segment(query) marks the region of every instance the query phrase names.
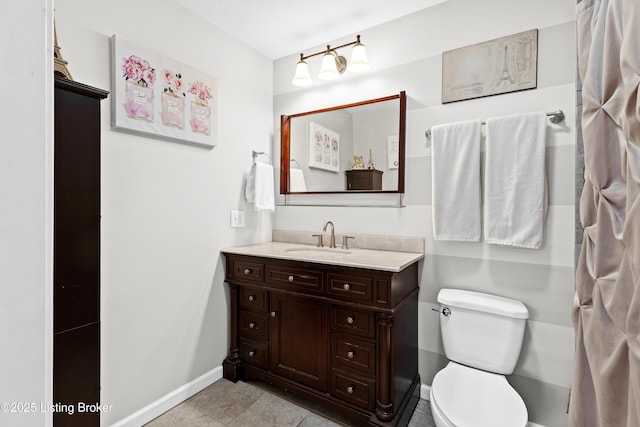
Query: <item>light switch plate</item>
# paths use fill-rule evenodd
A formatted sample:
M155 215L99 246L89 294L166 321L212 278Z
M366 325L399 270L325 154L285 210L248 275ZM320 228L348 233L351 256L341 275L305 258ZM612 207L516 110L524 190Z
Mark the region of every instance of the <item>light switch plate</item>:
M241 210L231 210L230 215L230 227L235 228L240 228L245 227L245 211Z

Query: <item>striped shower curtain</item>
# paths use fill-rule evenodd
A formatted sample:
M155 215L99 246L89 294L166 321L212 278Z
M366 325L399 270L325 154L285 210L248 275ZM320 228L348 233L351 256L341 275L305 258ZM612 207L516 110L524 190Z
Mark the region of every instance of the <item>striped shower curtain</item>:
M576 274L576 292L574 304L574 323L576 331L576 356L569 413L569 427L640 427L640 0L582 0L577 6L578 67L583 86L583 107L582 122L585 168L585 183L580 202L580 218L584 231L582 247Z

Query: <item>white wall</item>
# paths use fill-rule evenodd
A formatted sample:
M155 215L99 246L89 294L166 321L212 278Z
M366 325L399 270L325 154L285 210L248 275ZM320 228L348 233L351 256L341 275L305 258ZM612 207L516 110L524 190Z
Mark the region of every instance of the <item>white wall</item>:
M112 405L112 411L102 415L102 425L114 424L220 365L228 351L228 300L220 251L223 247L270 240L273 214L257 214L245 205L242 194L244 170L251 166L251 150L264 151L271 155L272 125L272 62L206 22L172 0L133 2L122 0L103 2L76 0L56 0L56 16L59 44L75 80L110 91L110 36L115 33L218 78L219 147L207 149L114 131L110 127L110 98L102 102L102 208L101 281L102 355L101 368L103 404ZM247 210L247 228L231 230L229 223L230 209Z
M51 414L40 411L40 404L50 402L52 398L52 282L52 185L53 153L52 149L53 103L53 59L52 0L44 0L39 2L15 2L3 4L0 16L0 50L3 56L3 96L4 102L0 103L0 126L2 133L0 140L0 335L3 341L0 351L0 402L38 404L35 411L26 411L16 406L8 408L18 410L7 414L4 405L0 414L0 424L30 427L49 426L52 422Z
M437 291L445 286L498 294L522 300L531 313L522 354L515 372L509 379L523 397L529 409L530 420L548 427L566 425L566 410L571 379L574 344L571 311L574 288L574 252L575 70L575 4L572 0L531 2L524 0L491 0L480 2L450 0L434 7L376 27L360 30L373 70L360 76L346 74L334 82L314 81L314 85L300 90L290 84L297 57L293 55L277 60L274 65L274 122L277 134L280 114L291 114L393 94L405 89L408 97L407 128L407 157L405 207L321 207L283 206L285 199L280 197L275 219L275 229L318 231L325 220L332 219L339 233L358 233L425 237L426 256L420 270L420 373L423 384L431 384L433 376L446 362L439 335L438 317L430 309L436 306ZM478 243L436 242L431 235L430 146L423 131L436 124L475 118L480 119L512 113L563 109L567 117L561 125L549 125L546 153L549 184L549 209L543 246L540 250L513 249ZM444 51L528 30L538 27L538 89L441 105L441 55ZM333 46L351 41L356 35L346 35L342 40L326 40ZM329 204L338 205L357 196L350 194L345 198L329 199ZM308 195L305 199L311 204L320 198ZM319 46L308 48L309 54L323 49ZM311 74L320 65L310 62Z

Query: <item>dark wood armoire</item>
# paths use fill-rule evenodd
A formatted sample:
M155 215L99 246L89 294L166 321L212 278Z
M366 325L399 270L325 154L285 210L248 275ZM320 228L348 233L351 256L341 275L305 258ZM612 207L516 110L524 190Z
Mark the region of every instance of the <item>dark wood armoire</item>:
M101 413L91 406L100 402L100 151L100 101L108 96L108 92L76 82L55 77L54 130L54 311L53 402L60 410L53 411L54 426L99 426Z

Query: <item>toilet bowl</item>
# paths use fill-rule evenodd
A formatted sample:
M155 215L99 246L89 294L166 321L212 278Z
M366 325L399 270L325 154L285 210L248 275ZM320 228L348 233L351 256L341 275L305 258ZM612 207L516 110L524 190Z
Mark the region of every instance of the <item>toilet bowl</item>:
M505 376L491 373L468 367L450 361L446 368L438 372L434 378L430 393L430 401L433 418L437 427L526 427L528 422L528 412L522 399L506 380Z

